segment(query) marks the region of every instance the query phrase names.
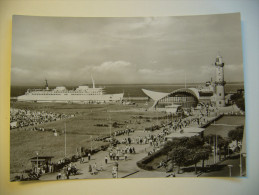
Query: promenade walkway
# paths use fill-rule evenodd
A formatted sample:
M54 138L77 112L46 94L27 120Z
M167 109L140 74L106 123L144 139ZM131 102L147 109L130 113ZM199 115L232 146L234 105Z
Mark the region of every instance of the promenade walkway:
M111 160L109 159L108 151L101 151L91 156L90 162L85 156L85 163L76 162L72 164L79 170L80 174L75 176L71 175L69 179L85 179L108 178L112 178L112 169L116 161ZM149 177L166 177L169 173L161 172L157 172L153 171L149 174L150 171L146 171L139 168L136 163L143 158L149 154L146 154L154 148L148 144L137 144L135 143L130 145L135 147L136 154L127 154L127 160L122 159L122 156L118 162L119 166L118 167L118 178L120 178L130 174L138 171L138 173L132 175L132 177L136 177L136 175L141 175L141 177L148 177L151 175L153 175ZM151 134L155 135L160 134L161 130L151 132L137 131L130 134L130 137L147 136L145 135ZM56 180L57 173L50 173L41 175L40 180ZM96 163L98 170L102 166L103 171L99 171L96 175L91 175L89 172L89 163L92 167ZM124 135L117 138L120 140L128 136ZM108 156L108 162L109 163L105 164L105 156ZM120 144L119 147L125 147L125 144ZM64 176L63 179L67 179Z
M134 143L130 145L135 148L136 154L127 154L127 160L122 159L122 156L118 162L118 178L133 178L138 178L161 177L166 177L171 173L166 173L165 170L150 171L146 171L138 167L136 163L148 155L148 152L153 150L153 146L149 144L138 144ZM108 178L112 178L112 171L116 161L110 160L108 151L101 151L91 156L91 161L88 161L86 156L84 163L76 162L72 164L78 169L80 174L74 176L70 175L69 179L87 179ZM116 137L120 141L128 137L134 138L147 136L150 135L157 135L162 132L162 127L160 130L152 131L153 132L136 131L128 136L129 135L123 135ZM57 173L49 173L41 176L39 180L56 180ZM92 165L96 164L98 170L103 169L96 174L91 174L89 171L89 165L94 166ZM193 173L185 173L183 174L176 174L176 177L198 177ZM62 173L62 179L67 179L64 174L64 172L60 172ZM125 144L119 144L118 146L121 148L125 147ZM109 157L108 158L108 164L105 163L105 156ZM210 120L214 117L203 117L207 120ZM197 124L190 124L190 126L197 126Z

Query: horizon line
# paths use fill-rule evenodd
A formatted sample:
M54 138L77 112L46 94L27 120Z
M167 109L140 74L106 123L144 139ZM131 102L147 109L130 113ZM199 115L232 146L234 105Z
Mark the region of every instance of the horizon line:
M185 85L185 83L105 83L107 84L102 83L100 84L96 84L97 86L104 85ZM85 84L65 85L48 85L51 86L79 86L88 85L92 85L92 83L83 83ZM14 87L31 86L46 86L44 85L12 85L11 83L10 87ZM231 81L226 83L227 84L235 84L240 83L244 84L244 81ZM195 82L191 83L186 83L187 85L204 84L206 83L203 82Z

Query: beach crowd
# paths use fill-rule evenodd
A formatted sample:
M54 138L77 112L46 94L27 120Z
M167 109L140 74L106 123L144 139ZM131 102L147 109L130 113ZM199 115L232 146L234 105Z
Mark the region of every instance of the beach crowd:
M50 122L68 118L74 117L74 115L60 114L55 113L51 112L41 111L36 111L25 109L19 109L11 108L10 111L10 128L13 129L23 127L32 126Z

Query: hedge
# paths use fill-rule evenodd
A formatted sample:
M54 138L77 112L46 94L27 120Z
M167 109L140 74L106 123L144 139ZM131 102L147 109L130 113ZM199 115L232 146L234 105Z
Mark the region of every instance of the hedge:
M150 162L156 158L162 155L163 153L163 149L160 150L156 152L155 152L149 156L144 157L144 158L137 162L137 166L140 168L144 169L145 170L154 170L154 168L150 165L146 165Z

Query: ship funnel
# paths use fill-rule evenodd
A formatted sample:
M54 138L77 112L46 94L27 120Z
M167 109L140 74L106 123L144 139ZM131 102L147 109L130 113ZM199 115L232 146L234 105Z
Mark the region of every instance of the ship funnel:
M92 73L91 76L92 80L93 88L95 88L95 84L94 80L92 76Z

